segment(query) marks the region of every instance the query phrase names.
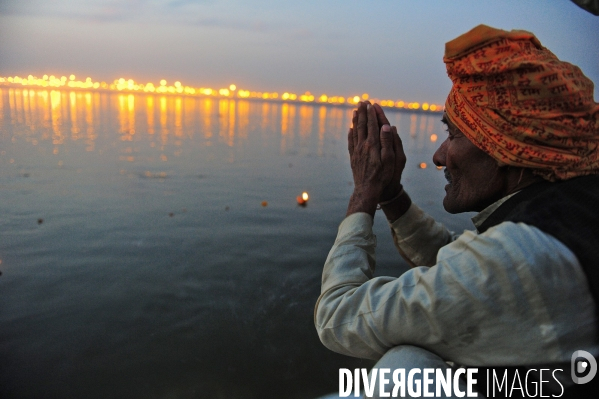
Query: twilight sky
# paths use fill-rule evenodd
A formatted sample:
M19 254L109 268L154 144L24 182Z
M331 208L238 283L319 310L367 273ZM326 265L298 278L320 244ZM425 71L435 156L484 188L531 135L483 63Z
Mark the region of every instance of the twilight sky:
M595 99L599 100L599 18L579 8L568 0L382 0L378 1L330 0L76 0L0 0L0 76L53 74L77 76L109 81L122 77L139 81L178 80L185 84L218 88L234 83L239 87L251 90L323 94L347 96L366 92L375 97L424 102L443 103L450 86L442 59L445 43L481 23L504 29L524 29L534 32L542 43L562 59L580 66L585 74L595 82Z

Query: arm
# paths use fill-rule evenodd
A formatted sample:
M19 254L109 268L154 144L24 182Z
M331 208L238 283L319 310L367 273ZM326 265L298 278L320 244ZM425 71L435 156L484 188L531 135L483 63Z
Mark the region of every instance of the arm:
M407 211L398 219L393 222L389 222L394 243L402 257L413 267L420 265L423 266L433 266L436 262L438 251L444 246L455 240L457 236L420 209L417 205L411 204Z
M410 270L398 278L384 277L373 278L375 241L368 215L358 214L345 219L339 229L339 234L325 264L321 293L315 310L315 323L322 342L330 349L350 356L377 359L393 346L411 344L425 348L448 360L471 365L541 364L568 361L573 351L579 347L595 354L597 350L594 304L584 274L576 258L569 249L554 238L533 227L507 222L480 235L467 232L439 251L438 262L432 267L418 267Z

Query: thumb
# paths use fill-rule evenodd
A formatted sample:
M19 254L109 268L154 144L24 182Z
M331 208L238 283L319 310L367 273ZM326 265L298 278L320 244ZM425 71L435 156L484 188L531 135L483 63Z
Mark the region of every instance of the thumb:
M396 165L395 166L399 173L401 174L405 166L406 162L406 156L403 147L402 141L397 132L397 128L394 126L390 129L392 129L393 148L395 156L395 161Z

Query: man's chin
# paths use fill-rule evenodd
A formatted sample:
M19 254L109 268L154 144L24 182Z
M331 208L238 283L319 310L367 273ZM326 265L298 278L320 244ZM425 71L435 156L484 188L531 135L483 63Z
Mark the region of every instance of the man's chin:
M457 211L451 204L447 204L446 201L443 201L443 206L446 212L450 213L451 214L456 214L461 212L459 211Z
M455 199L451 194L449 190L451 189L450 185L448 185L444 188L446 189L446 194L443 200L443 206L446 212L450 213L451 214L456 214L465 212L467 211L461 208L463 208Z

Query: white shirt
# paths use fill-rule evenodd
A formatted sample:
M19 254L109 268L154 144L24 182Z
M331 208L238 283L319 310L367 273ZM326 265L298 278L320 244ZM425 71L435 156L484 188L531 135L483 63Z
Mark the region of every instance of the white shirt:
M351 214L340 224L337 237L324 266L321 294L315 308L315 324L322 343L333 351L361 358L378 359L390 348L403 344L411 344L430 350L446 360L470 366L540 365L569 362L573 352L582 349L594 354L598 354L595 307L585 275L575 255L558 240L534 227L520 223L505 222L480 234L467 230L458 238L412 203L407 213L390 225L396 246L408 261L418 266L397 277L374 277L376 238L372 231L373 219L366 213Z

